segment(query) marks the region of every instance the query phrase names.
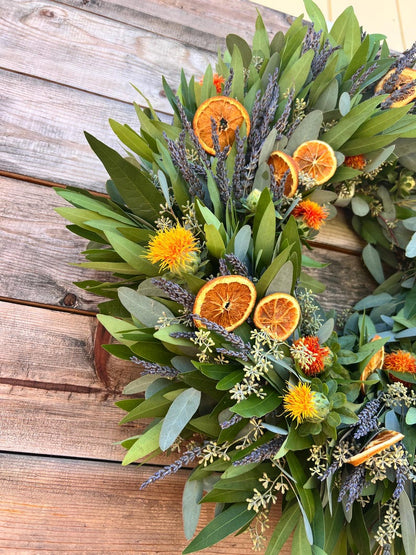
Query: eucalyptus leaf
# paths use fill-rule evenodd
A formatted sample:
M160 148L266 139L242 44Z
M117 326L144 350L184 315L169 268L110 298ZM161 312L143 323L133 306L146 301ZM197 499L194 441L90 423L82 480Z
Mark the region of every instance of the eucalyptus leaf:
M202 507L200 501L203 495L203 483L199 480L187 480L184 487L182 498L182 510L184 533L187 540L190 540L193 536L196 530L198 524L200 513Z
M370 210L370 208L368 204L365 199L359 196L354 196L351 201L351 206L353 213L357 215L358 216L362 217L368 214Z
M172 445L179 435L189 422L198 409L201 399L201 392L196 390L193 388L189 388L182 392L173 402L169 408L163 423L160 433L159 442L159 446L162 451L166 451Z
M155 300L145 296L132 289L125 287L120 287L118 290L118 295L121 302L126 309L140 322L146 327L153 328L157 325L160 319L164 317L173 318L173 313L163 304Z
M363 251L363 259L365 264L369 271L376 281L380 284L384 281L384 274L383 269L381 263L380 256L377 250L371 245L367 244Z
M406 491L402 491L399 500L399 505L401 528L402 539L405 552L406 555L416 555L415 539L416 531L413 508Z
M271 282L266 291L266 296L277 292L291 294L292 292L293 277L294 271L293 264L290 260L285 262Z
M335 322L333 318L329 318L319 329L317 333L320 343L325 343L330 337L334 328L334 326Z

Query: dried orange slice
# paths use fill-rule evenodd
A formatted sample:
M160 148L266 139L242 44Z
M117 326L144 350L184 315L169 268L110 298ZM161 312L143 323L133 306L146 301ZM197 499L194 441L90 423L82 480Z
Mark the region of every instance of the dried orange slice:
M248 278L238 275L227 275L215 278L207 282L199 291L196 297L193 309L194 314L199 315L215 323L220 325L229 331L233 330L243 323L249 316L254 306L256 298L256 290L254 285ZM195 318L194 320L197 327L204 327L204 325Z
M398 79L395 84L393 90L396 90L409 83L416 79L416 69L408 68L404 68L402 72L399 75ZM404 106L406 105L416 98L416 86L412 86L408 91L404 93L403 99L395 101L391 104L392 108ZM391 69L379 82L375 88L375 92L380 92L393 73L395 72L395 69Z
M298 172L299 170L297 162L289 155L281 151L273 151L268 160L268 165L273 167L273 171L276 182L279 186L286 173L284 189L284 195L287 197L293 197L298 187Z
M390 430L384 430L377 434L372 441L370 441L363 451L357 454L345 461L355 466L362 464L376 454L384 450L403 439L404 435L399 432Z
M265 330L275 340L282 341L288 338L297 327L300 317L300 307L296 299L289 294L277 292L262 298L256 307L253 318L255 325L259 328Z
M194 116L193 123L193 129L204 150L211 154L215 155L215 150L213 146L211 120L212 117L216 123L220 147L222 151L227 145L232 145L234 141L236 128L241 129L244 122L246 126L246 132L248 135L250 128L250 120L248 112L241 103L234 99L224 96L216 96L208 99L199 106Z
M337 162L334 151L330 145L323 141L317 140L312 140L302 143L294 152L293 156L299 167L299 172L304 173L315 181L318 186L328 181L334 174L337 168Z
M376 369L381 369L383 365L385 350L383 345L380 350L376 352L367 364L361 374L360 379L363 383ZM375 335L370 342L380 339L382 338L378 335ZM361 387L362 393L365 393L365 386L362 382Z

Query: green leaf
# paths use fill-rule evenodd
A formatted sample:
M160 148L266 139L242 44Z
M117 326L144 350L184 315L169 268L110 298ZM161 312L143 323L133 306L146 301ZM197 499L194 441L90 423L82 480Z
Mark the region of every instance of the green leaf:
M364 517L362 508L356 502L353 508L353 512L350 527L356 546L360 555L371 555L371 552L369 534Z
M279 553L297 524L299 523L300 511L297 501L290 506L285 508L277 524L274 529L265 553L265 555L275 555Z
M285 149L290 155L303 143L310 140L314 140L318 138L323 119L323 113L319 110L314 110L305 117L294 131Z
M269 286L266 291L266 295L278 292L290 294L292 293L293 278L294 272L293 264L290 260L285 262L271 282Z
M322 29L327 34L328 30L325 17L320 9L317 4L316 4L311 0L304 0L305 8L308 14L311 21L315 24L315 28L317 31Z
M368 204L365 199L359 196L354 196L351 201L351 206L353 213L357 215L358 216L362 217L369 213L370 209L369 205Z
M144 375L131 382L124 387L123 392L124 395L129 395L133 394L140 393L146 390L149 385L159 378L157 375L147 374L149 375Z
M309 542L306 534L304 521L300 520L295 530L293 538L292 545L291 555L312 555L312 551L310 542Z
M211 255L212 255L218 259L222 258L225 252L225 245L220 232L213 224L206 224L204 227L204 231L206 239L207 248Z
M229 507L215 517L196 537L187 547L183 552L184 555L199 551L215 544L234 532L245 526L255 517L255 512L247 510L247 503L237 503Z
M145 432L133 445L128 451L123 460L121 465L127 465L135 461L148 455L154 451L158 448L159 439L159 435L163 424L163 420L161 420Z
M55 189L60 196L75 206L89 211L93 215L88 219L93 219L98 214L101 216L124 223L128 225L132 225L132 221L126 217L120 214L117 210L113 209L106 199L95 198L89 193L85 191L75 191L71 189Z
M266 394L265 399L261 399L255 396L252 396L230 407L231 411L244 417L261 417L274 410L280 405L282 400L278 393L271 388L267 387L263 387Z
M386 97L386 95L379 95L379 96L371 98L361 103L355 107L333 127L322 136L322 140L330 144L334 150L339 150L342 145L348 140L359 127L363 123L371 116L376 106L382 102Z
M379 133L383 132L401 119L410 109L412 105L410 105L388 110L384 110L372 117L360 126L354 135L358 137L372 137Z
M195 532L198 524L200 513L202 507L200 503L203 493L203 483L199 480L187 480L184 487L182 499L182 510L184 533L187 540L191 539Z
M102 314L98 314L97 317L98 321L103 325L112 336L120 342L128 346L132 345L135 342L127 340L123 337L123 333L127 331L138 331L137 327L123 320L107 315Z
M113 131L122 142L131 150L149 162L153 162L154 157L154 153L143 138L127 125L121 124L110 118L109 123Z
M160 209L160 204L164 204L164 200L163 196L155 187L152 182L142 170L128 162L114 150L103 143L91 135L86 133L86 137L91 147L100 159L109 174L121 196L132 211L139 216L147 221L152 223L158 218Z
M234 385L242 380L244 376L244 371L242 369L232 372L228 372L226 376L219 380L215 388L222 391L227 390L231 389Z
M153 276L158 274L158 268L149 261L144 258L146 251L143 247L127 239L120 234L110 231L106 231L105 233L109 242L114 249L137 273L144 274L148 276Z
M159 446L162 451L166 451L171 446L188 423L197 410L199 406L201 398L201 392L191 388L181 393L173 402L169 408L163 423L160 433L159 442Z
M337 44L343 45L343 49L348 58L349 62L361 43L361 33L359 24L352 7L350 6L344 10L334 23L329 34L333 37Z
M163 316L173 317L173 313L163 304L153 299L147 297L130 288L124 287L120 287L118 290L118 295L121 302L126 309L140 322L145 326L150 328L155 327Z
M291 248L292 247L288 246L276 257L270 265L265 271L259 280L256 285L257 294L259 298L263 297L266 291L273 279L277 274L280 269L287 260L290 254Z
M369 271L375 280L380 284L384 282L384 274L383 269L381 263L380 256L378 252L374 247L368 244L364 248L362 252L364 262Z
M266 29L262 18L259 13L255 24L255 33L253 37L253 54L261 55L265 58L270 58L269 41L268 34Z
M226 38L226 42L227 48L231 55L233 54L234 47L237 47L241 55L243 63L245 68L248 68L251 62L252 58L252 53L250 48L247 42L241 37L235 34L229 34Z
M416 530L415 525L413 508L406 491L403 491L400 496L399 501L399 506L401 527L402 539L405 552L406 555L415 555L416 551L415 540Z
M255 216L253 226L254 250L254 256L256 260L259 255L260 257L259 267L269 266L273 254L275 243L276 217L274 204L272 200L270 190L268 189L264 189L260 197Z
M325 511L325 530L326 532L324 549L326 553L331 554L336 553L334 549L339 539L339 537L343 528L344 518L343 508L341 503L335 502L335 508L332 514L327 508Z
M315 52L311 49L306 52L303 56L292 65L284 70L279 81L280 91L286 91L293 88L296 96L298 94L304 85L309 73L312 61L314 57ZM279 105L277 112L278 117L282 113L286 105L282 102Z

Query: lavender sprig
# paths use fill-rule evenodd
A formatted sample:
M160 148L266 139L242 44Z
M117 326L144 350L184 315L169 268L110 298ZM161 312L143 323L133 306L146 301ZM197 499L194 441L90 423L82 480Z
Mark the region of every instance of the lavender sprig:
M248 269L246 265L233 253L228 253L230 254L225 254L225 258L227 262L231 265L233 270L236 274L241 275L247 277L248 275Z
M141 375L147 375L151 374L153 375L157 375L168 378L174 378L180 373L177 369L167 366L162 366L158 364L142 360L135 356L134 356L129 359L133 362L141 366L143 371Z
M219 269L221 276L230 275L230 272L226 264L226 260L224 258L220 258L222 259L219 259Z
M356 430L353 436L353 438L357 440L366 435L370 432L378 428L378 423L377 419L379 408L380 410L381 401L377 398L367 403L365 407L361 410L358 416L359 419L356 425Z
M396 471L396 486L392 496L393 499L398 499L403 491L405 487L406 482L408 479L408 469L406 466L402 465L398 465Z
M240 200L244 195L244 189L241 182L244 173L245 167L245 151L246 137L241 137L239 131L239 127L237 126L235 133L236 154L234 162L234 170L232 180L232 190L236 201Z
M243 417L237 414L234 414L230 419L225 421L221 423L220 424L221 429L226 429L236 424L242 420L244 418Z
M258 463L263 461L267 459L271 459L279 450L284 441L285 438L277 437L255 449L249 454L243 458L239 460L233 462L233 466L240 466L252 463Z
M201 324L209 331L212 331L220 335L230 343L245 352L251 348L251 346L245 344L241 337L227 330L222 326L208 319L197 314L191 314L192 318L196 319Z
M164 133L164 137L167 143L168 149L174 165L179 171L184 179L188 184L189 196L203 198L203 192L202 185L196 173L190 163L187 156L185 144L186 131L182 130L179 135L177 143L170 139Z
M285 130L288 123L291 110L295 94L295 90L292 88L288 94L284 110L274 126L277 131L279 138L283 134Z
M151 484L157 481L175 473L182 468L182 467L191 463L198 457L200 456L202 449L199 445L193 449L186 451L182 456L171 464L164 467L156 472L145 481L141 485L139 489L142 490Z
M240 351L236 351L224 348L217 348L216 350L218 354L219 353L229 357L236 358L240 358L241 360L248 361L248 357L245 353Z
M353 503L357 500L360 495L364 485L365 481L365 467L359 466L346 478L341 486L338 498L338 502L342 502L343 498L347 496L345 507L346 511L350 510Z
M230 68L230 72L228 77L224 85L223 91L222 94L224 96L230 96L231 92L232 84L234 76L234 70L231 66Z
M316 51L311 65L311 69L313 80L323 71L330 56L337 50L342 47L339 45L335 47L331 47L329 40L327 39L321 48L319 52Z
M214 176L217 185L221 200L225 205L230 198L230 184L227 173L226 162L227 156L231 147L228 144L222 151L220 145L217 124L214 118L211 118L211 128L214 152L217 160L216 168L216 172Z
M352 76L352 86L349 92L351 99L354 95L371 74L377 66L377 63L373 63L366 71L362 72L365 66L361 66Z
M388 108L395 102L405 100L409 91L413 89L416 85L416 79L406 84L399 88L393 91L389 97L379 106L382 108Z
M316 54L318 51L319 53L320 41L322 34L322 29L318 32L314 31L313 23L308 29L304 39L302 48L301 55L305 54L308 50L314 50Z
M162 278L153 278L152 283L157 287L165 292L171 300L178 303L182 305L186 311L191 312L193 308L195 300L195 296L180 286L176 283Z

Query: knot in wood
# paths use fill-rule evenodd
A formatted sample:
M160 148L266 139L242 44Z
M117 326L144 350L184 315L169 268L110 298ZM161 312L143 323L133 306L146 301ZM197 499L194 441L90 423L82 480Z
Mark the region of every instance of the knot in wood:
M69 294L66 294L62 301L61 305L68 307L72 307L76 306L77 302L77 298L75 294L71 293L67 293Z

